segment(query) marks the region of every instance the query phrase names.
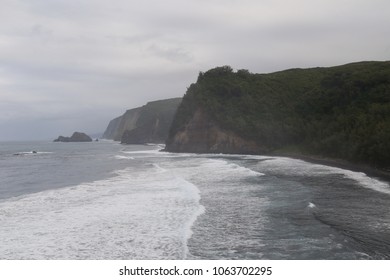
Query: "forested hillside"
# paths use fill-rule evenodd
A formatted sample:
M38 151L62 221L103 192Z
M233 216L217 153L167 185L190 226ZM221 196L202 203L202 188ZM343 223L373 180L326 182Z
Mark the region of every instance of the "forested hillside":
M173 147L177 133L183 133L199 107L216 123L224 130L231 131L244 138L255 142L262 147L267 154L277 151L339 158L388 169L390 165L390 62L361 62L341 66L326 68L294 69L268 74L252 74L245 70L233 71L230 66L219 67L199 74L197 81L189 87L178 110L172 125L167 145L167 150Z

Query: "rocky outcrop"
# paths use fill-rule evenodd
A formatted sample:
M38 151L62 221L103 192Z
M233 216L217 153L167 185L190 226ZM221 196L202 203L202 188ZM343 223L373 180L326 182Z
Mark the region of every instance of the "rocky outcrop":
M161 100L148 103L144 106L132 109L126 111L125 114L111 121L110 122L104 134L103 138L108 139L112 139L116 141L120 141L125 144L163 143L164 143L168 136L169 129L177 108L181 102L182 98L173 98L171 99Z
M198 108L183 129L177 132L167 139L166 144L166 150L172 152L208 153L222 153L245 154L257 154L266 152L266 149L253 141L244 139L231 131L223 129L202 109Z
M74 132L72 136L70 137L59 136L58 138L53 141L55 142L92 142L92 138L87 135L87 134L80 132Z

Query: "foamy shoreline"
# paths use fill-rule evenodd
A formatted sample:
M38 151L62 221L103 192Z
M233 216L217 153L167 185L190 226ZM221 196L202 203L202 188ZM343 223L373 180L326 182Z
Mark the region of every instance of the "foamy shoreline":
M307 155L292 154L286 153L276 153L271 156L276 156L287 157L302 160L310 163L326 165L331 167L335 167L352 171L365 173L368 177L375 177L390 183L390 172L372 167L364 164L353 163L345 160L340 159L324 158L326 157Z

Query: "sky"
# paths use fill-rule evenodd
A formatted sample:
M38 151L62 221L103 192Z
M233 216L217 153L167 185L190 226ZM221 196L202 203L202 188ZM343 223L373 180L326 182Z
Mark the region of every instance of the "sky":
M381 61L390 60L390 0L380 0L178 0L0 0L0 141L19 140L53 140L59 135L69 136L75 131L90 133L103 132L111 119L123 114L125 110L141 106L150 101L183 96L188 86L196 80L198 73L218 66L229 65L234 69L246 69L254 73L268 73L291 68L325 67L345 64L351 62L373 60Z

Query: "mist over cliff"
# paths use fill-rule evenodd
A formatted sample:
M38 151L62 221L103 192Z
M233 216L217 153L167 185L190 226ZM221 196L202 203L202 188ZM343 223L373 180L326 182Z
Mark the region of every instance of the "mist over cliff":
M219 67L199 74L197 81L189 87L175 116L166 145L166 150L174 152L254 153L258 154L285 153L307 155L316 155L368 164L386 169L390 169L390 62L362 62L327 68L294 69L268 74L253 74L244 69L234 72L230 66Z

